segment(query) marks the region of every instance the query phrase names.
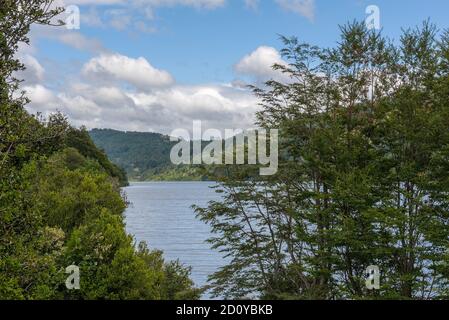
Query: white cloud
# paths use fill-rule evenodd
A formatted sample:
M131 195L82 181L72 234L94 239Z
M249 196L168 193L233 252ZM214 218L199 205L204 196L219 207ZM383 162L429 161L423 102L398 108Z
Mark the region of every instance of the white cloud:
M28 43L20 42L18 45L18 54L23 56L24 55L28 54L32 55L36 54L37 50L37 49L32 42Z
M68 116L71 123L77 126L85 125L89 128L111 128L121 130L152 131L168 134L173 130L177 128L191 129L194 120L201 120L205 129L210 128L222 129L231 128L249 128L253 127L255 113L258 109L258 102L251 92L236 89L223 85L185 86L175 86L165 89L158 89L148 93L139 93L131 92L119 87L94 87L82 84L69 87L64 92L54 93L41 85L26 87L28 97L32 100L28 108L32 113L41 112L46 115L59 110Z
M136 30L140 32L147 33L153 33L157 31L157 28L148 25L142 21L136 21L134 24Z
M155 7L169 6L173 6L180 5L193 7L197 8L214 9L223 6L226 2L226 0L134 0L135 3L143 5L149 5Z
M27 63L29 75L24 88L32 101L28 108L32 112L40 111L46 114L59 110L66 114L74 125L85 125L90 128L99 127L123 130L152 131L169 134L175 128L190 128L193 120L202 120L205 127L222 129L227 128L249 128L253 126L255 112L259 109L258 100L244 85L242 81L236 81L232 84L177 85L171 73L154 67L145 57L133 58L107 51L98 40L87 37L76 31L69 31L64 28L48 29L41 28L39 36L55 39L79 50L87 51L96 55L82 66L73 67L77 71L60 77L55 76L51 66L44 64L48 68L46 76L43 66L28 52ZM241 59L235 66L235 72L240 75L250 77L258 81L265 81L272 78L280 81L285 80L285 75L272 69L273 64L287 65L275 48L262 46ZM131 1L111 0L92 1L88 0L78 0L71 3L91 5L112 4L119 9L127 9L124 4L133 4L132 11L138 8L147 19L151 18L153 8L180 5L203 9L213 9L225 5L226 0L168 0L135 0ZM104 15L108 8L100 14L92 9L88 18L91 24L98 26L110 25L112 15ZM116 27L141 29L150 32L154 29L144 23L136 24L139 20L121 24L117 22ZM39 84L53 75L58 81L50 88ZM258 0L244 0L249 8L257 8ZM287 10L285 3L304 3L308 1L289 1L275 0ZM115 11L115 16L122 19L131 11ZM293 6L290 10L306 15L305 11Z
M95 39L86 37L80 33L71 31L72 32L62 32L56 36L56 39L65 44L79 50L95 53L107 51L103 46L100 41Z
M315 17L315 0L275 0L283 9L299 14L305 17L311 21L313 21Z
M27 108L32 113L40 112L45 116L58 110L67 115L71 123L76 126L84 125L90 128L111 128L121 130L150 131L168 134L176 128L184 128L190 130L194 120L201 120L205 128L241 128L245 129L253 127L255 113L259 107L257 98L248 90L226 84L184 85L177 85L169 73L155 68L144 58L133 59L119 54L101 55L88 61L81 70L79 75L74 74L66 75L58 86L51 89L40 84L30 84L23 87L31 101ZM124 85L124 82L140 89Z
M81 51L85 51L96 54L103 53L108 51L103 45L100 41L94 38L88 37L77 31L72 30L68 30L62 27L55 27L40 25L33 25L31 32L31 42L36 45L37 42L42 38L52 39L71 47Z
M81 23L93 27L110 27L120 31L153 32L158 29L154 24L155 12L159 8L169 8L181 6L204 10L212 10L223 7L228 3L228 0L55 0L53 7L61 6L65 7L69 5L77 5L81 6ZM315 16L315 0L274 0L274 2L284 9L301 15L313 21ZM246 7L252 10L257 10L261 0L243 0ZM57 19L65 20L65 13L62 13ZM96 9L104 7L98 11Z
M235 66L234 68L237 73L243 75L251 76L255 78L259 81L264 81L272 79L282 81L286 81L286 76L277 70L273 70L273 65L277 64L286 66L287 64L282 58L279 52L274 48L266 46L261 46L251 53L242 58Z
M60 100L61 109L66 115L73 119L83 119L88 120L99 118L102 114L102 108L90 99L79 95L77 96L72 96L65 93L61 93L57 95ZM86 115L90 115L87 118Z
M132 21L132 17L128 11L127 10L119 9L106 10L105 15L108 17L109 25L118 30L122 31L126 29L130 25Z
M173 6L180 5L193 7L200 8L204 8L213 9L221 6L225 4L226 0L66 0L62 2L66 5L72 4L79 5L124 5L147 6L157 7L168 6Z
M64 0L56 0L55 5L64 7L70 5L75 5L82 6L81 11L81 21L87 25L97 27L111 27L120 31L129 30L131 27L138 31L149 32L154 32L155 27L146 25L144 21L153 20L155 15L154 11L162 7L171 7L181 6L204 10L213 10L222 7L226 4L227 0ZM102 15L97 12L96 7L107 6ZM65 19L65 12L58 18ZM139 19L140 23L134 23L134 19Z
M26 68L25 70L18 73L17 78L25 80L27 85L39 83L44 80L45 70L35 57L29 54L19 54L20 59L24 64Z
M193 120L202 120L205 127L221 129L230 128L245 128L252 127L254 120L253 116L258 108L257 99L253 97L252 93L245 91L240 91L224 86L202 85L204 86L176 86L170 89L157 91L149 94L145 93L133 94L129 94L141 111L145 110L147 120L151 117L152 130L161 132L168 133L175 128L183 128L190 129L192 125Z
M37 85L27 86L23 88L27 93L27 97L31 100L34 105L40 106L46 108L43 111L51 110L52 111L56 110L57 106L57 97L53 93L53 92L38 83Z
M87 11L88 10L83 11L83 12L80 17L81 19L81 24L85 24L89 26L96 27L104 27L104 23L99 13L96 8L97 7L92 7Z
M63 3L63 5L73 5L71 4L78 5L111 5L120 4L124 4L128 1L122 0L61 0L59 1Z
M244 0L246 7L250 9L255 10L258 8L259 4L259 0Z
M142 57L135 59L125 56L117 54L112 54L110 55L103 55L93 58L85 64L82 71L85 76L92 77L99 79L107 80L111 78L118 81L123 81L134 86L140 90L150 90L155 87L163 87L172 85L174 82L174 78L166 71L154 68L146 59Z

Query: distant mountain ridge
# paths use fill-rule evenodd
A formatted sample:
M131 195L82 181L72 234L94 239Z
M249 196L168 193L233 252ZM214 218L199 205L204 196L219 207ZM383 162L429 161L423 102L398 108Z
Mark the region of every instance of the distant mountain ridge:
M170 154L172 147L178 142L171 142L170 137L162 134L146 132L133 132L129 131L125 132L109 129L93 129L89 133L96 146L105 151L111 161L126 171L128 177L131 181L164 180L207 180L207 178L199 167L187 166L173 166L170 160Z

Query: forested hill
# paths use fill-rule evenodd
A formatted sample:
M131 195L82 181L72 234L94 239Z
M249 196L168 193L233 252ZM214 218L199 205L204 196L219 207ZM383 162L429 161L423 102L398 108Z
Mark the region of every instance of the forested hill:
M66 138L66 142L68 146L77 149L80 154L85 157L97 161L102 168L112 177L116 178L121 186L128 186L128 180L125 171L121 168L113 163L109 160L107 155L97 147L90 137L88 131L81 129L83 130L70 129L67 134Z
M172 148L177 142L170 142L170 137L162 134L146 132L125 132L109 129L94 129L89 132L91 137L94 142L100 149L104 150L113 163L124 169L131 180L138 180L142 181L149 180L208 180L204 173L200 168L189 166L172 166L170 159L170 153Z
M132 132L124 132L108 129L95 129L89 132L92 139L99 148L104 150L113 163L124 169L131 178L140 180L140 176L145 172L152 169L167 167L170 163L170 151L172 144L169 137L154 133Z
M170 151L174 143L170 142L170 137L155 133L128 132L124 132L108 129L93 129L90 133L91 138L98 147L104 150L113 162L124 169L131 174L134 172L143 172L149 169L168 166L170 163Z

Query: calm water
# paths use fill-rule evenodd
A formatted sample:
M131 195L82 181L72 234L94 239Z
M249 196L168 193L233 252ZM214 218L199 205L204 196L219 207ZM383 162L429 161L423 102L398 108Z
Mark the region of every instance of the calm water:
M195 214L191 208L192 204L204 206L211 200L216 200L220 197L209 187L214 184L210 182L149 182L147 183L132 183L130 187L124 189L131 204L125 214L128 233L134 235L137 241L145 241L149 244L150 248L164 250L164 257L168 260L174 260L178 259L183 263L192 267L192 278L197 286L206 285L207 277L225 263L222 256L216 251L210 249L210 245L204 242L211 236L210 229L207 225L195 218Z

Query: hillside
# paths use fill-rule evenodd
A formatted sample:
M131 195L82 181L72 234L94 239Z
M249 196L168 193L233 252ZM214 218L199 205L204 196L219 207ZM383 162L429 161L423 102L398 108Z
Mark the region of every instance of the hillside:
M90 137L88 132L84 129L78 130L74 129L70 129L67 134L66 138L66 142L67 146L77 149L80 154L86 158L94 160L98 162L100 166L104 169L106 173L112 177L116 178L121 186L127 186L129 183L125 171L120 167L109 160L107 155L102 151L98 149L98 148Z
M171 142L169 137L158 133L128 132L124 132L108 129L93 129L89 133L95 144L106 153L113 163L125 170L130 180L144 181L157 180L159 181L168 180L172 181L177 180L181 181L192 180L207 180L201 167L185 166L172 166L170 159L170 153L172 148L177 142Z

